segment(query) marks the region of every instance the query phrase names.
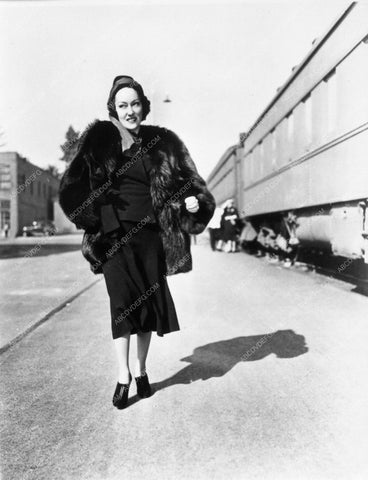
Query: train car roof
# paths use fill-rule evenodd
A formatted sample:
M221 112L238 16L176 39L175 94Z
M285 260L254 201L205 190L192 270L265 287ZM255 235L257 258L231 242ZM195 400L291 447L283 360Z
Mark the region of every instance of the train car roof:
M277 90L276 94L267 105L248 130L249 134L246 134L242 144L249 137L252 131L256 129L266 115L275 104L285 91L311 60L311 59L318 51L340 24L356 5L358 2L353 2L340 14L339 14L324 34L313 41L313 46L307 54L297 66L293 67L292 72L285 82Z
M207 178L206 182L208 182L215 176L218 171L222 166L234 152L236 149L238 145L233 145L229 147L228 147L224 153L222 155L219 160L216 164Z

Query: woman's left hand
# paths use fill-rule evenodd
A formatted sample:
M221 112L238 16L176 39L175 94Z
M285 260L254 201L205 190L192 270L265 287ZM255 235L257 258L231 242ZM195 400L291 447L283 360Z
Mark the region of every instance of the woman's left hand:
M188 211L192 213L196 213L199 209L199 205L198 200L195 196L192 196L185 198L186 207Z

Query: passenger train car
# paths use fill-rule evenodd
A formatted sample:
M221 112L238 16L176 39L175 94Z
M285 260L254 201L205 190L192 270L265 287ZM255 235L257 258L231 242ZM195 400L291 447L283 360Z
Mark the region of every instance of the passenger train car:
M293 68L292 73L257 119L247 133L241 134L239 143L228 148L207 179L208 186L214 195L218 204L231 197L235 199L239 211L259 236L261 232L263 240L269 235L279 249L289 250L296 245L316 248L322 251L350 258L362 258L368 264L368 10L367 5L354 2L337 18L325 34L314 41L311 50L298 66Z

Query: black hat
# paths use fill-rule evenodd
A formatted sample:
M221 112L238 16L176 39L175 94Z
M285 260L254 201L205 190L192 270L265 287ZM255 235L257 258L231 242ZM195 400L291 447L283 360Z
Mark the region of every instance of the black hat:
M137 82L131 76L122 75L115 77L112 87L110 91L107 104L108 110L110 115L117 119L118 117L115 108L115 96L118 91L122 88L127 87L132 88L137 91L143 106L143 121L148 114L150 110L150 103L144 93L142 86Z

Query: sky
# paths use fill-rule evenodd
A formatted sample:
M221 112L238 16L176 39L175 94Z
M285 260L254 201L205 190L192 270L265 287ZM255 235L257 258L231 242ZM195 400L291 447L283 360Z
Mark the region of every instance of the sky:
M323 35L338 16L352 2L336 0L332 2L314 1L227 1L134 1L0 1L0 129L2 133L0 151L16 151L38 166L55 165L61 172L64 168L60 146L65 140L65 134L70 124L80 132L95 118L108 119L106 102L114 77L121 74L133 76L142 86L151 103L151 112L144 123L163 126L175 131L187 146L200 174L206 178L227 148L238 141L239 133L247 131L276 93L276 89L290 76L292 67L300 63L310 50L314 39ZM167 94L172 103L163 102Z

